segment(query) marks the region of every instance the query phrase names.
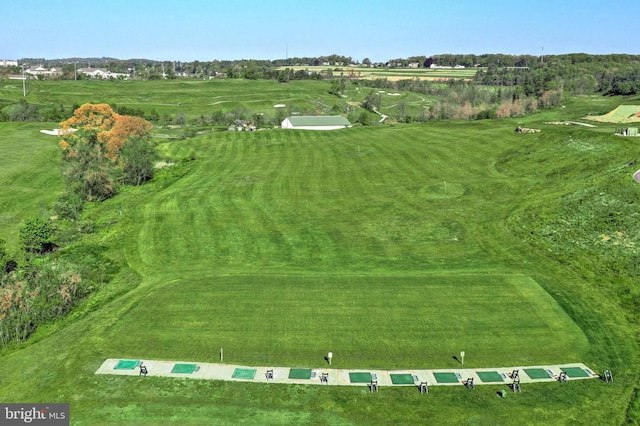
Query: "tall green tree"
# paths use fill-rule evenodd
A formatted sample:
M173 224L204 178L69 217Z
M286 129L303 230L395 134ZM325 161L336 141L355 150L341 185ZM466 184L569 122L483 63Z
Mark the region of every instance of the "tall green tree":
M155 152L153 148L147 141L142 138L137 137L128 139L122 149L120 159L124 183L137 186L153 178L154 170L154 164Z
M103 148L98 141L97 133L91 130L79 130L77 137L82 139L83 143L77 144L73 150L65 150L64 160L65 164L64 174L70 190L88 201L102 201L115 195L116 189L112 170L113 164L106 156Z

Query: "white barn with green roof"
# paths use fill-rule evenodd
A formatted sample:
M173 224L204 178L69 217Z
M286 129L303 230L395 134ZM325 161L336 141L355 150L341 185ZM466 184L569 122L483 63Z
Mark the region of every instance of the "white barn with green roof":
M340 116L291 116L282 121L281 127L284 129L320 130L333 130L346 128L353 126L347 118Z

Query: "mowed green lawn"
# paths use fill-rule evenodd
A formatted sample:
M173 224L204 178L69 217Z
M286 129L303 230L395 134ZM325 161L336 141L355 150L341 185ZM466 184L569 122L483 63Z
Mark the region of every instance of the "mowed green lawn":
M220 347L226 347L227 362L316 366L328 349L339 355L344 367L446 367L461 349L476 355L471 365L482 366L556 363L582 360L589 348L586 337L550 296L530 277L517 256L518 245L495 218L505 216L526 183L499 176L486 160L495 131L477 124L479 135L471 146L451 147L457 135L445 127L435 128L423 137L418 128L362 130L326 133L286 131L209 135L195 140L162 145L166 153L180 156L192 149L200 158L188 176L123 208L124 218L135 226L127 245L128 261L155 284L141 287L145 298L123 316L108 334L113 356L215 360Z
M495 218L506 216L518 203L517 195L527 190L521 181L500 174L492 167L491 150L495 148L495 131L479 124L475 140L459 141L457 131L441 126L426 133L419 127L400 129L358 129L342 132L262 132L238 135L231 133L205 136L192 141L162 145L168 155L181 156L194 151L199 159L191 174L171 186L151 195L148 202L136 205L127 217L140 226L136 239L136 253L141 263L156 270L259 272L272 271L305 272L395 272L472 269L494 270L510 264L512 237ZM513 138L510 132L503 131L501 137Z
M315 277L290 275L196 276L159 286L126 314L104 337L110 341L113 357L191 360L217 362L220 347L224 348L225 361L249 365L279 365L323 367L327 350L335 354L333 366L339 368L444 368L452 366L452 357L466 349L467 357L466 366L475 367L540 364L581 361L589 345L584 334L550 296L531 278L516 275L453 274L449 275L403 276L324 275Z
M1 238L5 239L10 247L17 248L18 244L18 230L25 220L45 214L49 211L50 206L62 190L59 148L57 138L40 133L39 130L45 128L41 124L23 123L0 123L0 145L2 152L0 159L0 214L0 228L2 232Z

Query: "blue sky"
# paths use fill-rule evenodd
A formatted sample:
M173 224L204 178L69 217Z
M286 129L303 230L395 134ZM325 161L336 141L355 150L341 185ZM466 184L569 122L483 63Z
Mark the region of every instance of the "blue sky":
M159 60L268 59L339 54L361 61L366 57L374 61L447 53L466 54L498 53L539 55L544 47L544 55L581 52L595 54L618 53L640 54L640 0L539 0L530 2L498 0L404 0L400 1L358 0L246 0L242 1L186 0L181 1L97 0L3 0L0 5L0 59L88 57L145 58Z

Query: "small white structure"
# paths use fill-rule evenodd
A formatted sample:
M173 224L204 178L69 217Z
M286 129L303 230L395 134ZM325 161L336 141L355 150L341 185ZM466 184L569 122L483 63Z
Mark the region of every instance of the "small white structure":
M18 61L16 60L10 60L2 59L4 60L0 60L0 67L18 66Z
M466 67L462 65L448 66L440 66L434 63L433 62L430 66L431 69L463 69Z
M40 65L38 66L33 66L25 70L25 74L36 76L50 77L53 76L61 75L62 71L58 70L55 68L48 69Z
M347 118L340 116L291 116L282 121L281 127L284 129L318 130L334 130L352 127L352 125Z
M230 131L255 131L256 129L256 125L255 127L251 121L237 119L230 123L229 122L228 129Z
M115 78L127 78L128 76L127 74L119 73L115 73L111 72L106 69L102 68L92 68L78 68L77 72L85 75L92 78L100 78L104 79Z
M47 129L40 130L41 133L54 136L60 136L69 134L74 132L78 130L74 128L62 129L55 128L57 129L49 130L45 130Z

